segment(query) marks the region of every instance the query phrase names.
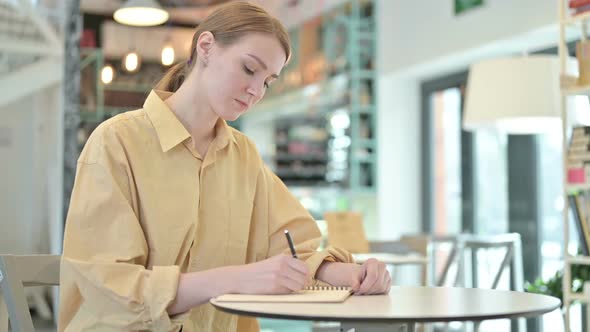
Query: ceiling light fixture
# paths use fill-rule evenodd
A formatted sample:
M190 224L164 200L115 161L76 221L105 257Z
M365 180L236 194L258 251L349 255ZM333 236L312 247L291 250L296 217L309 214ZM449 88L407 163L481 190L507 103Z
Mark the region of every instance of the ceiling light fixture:
M111 65L107 65L103 67L101 71L101 80L103 83L104 84L109 84L113 81L114 75L114 70L112 66Z
M169 44L165 44L162 50L161 55L161 61L164 66L169 66L173 64L175 59L175 52L173 47Z
M124 60L123 62L124 68L129 72L133 72L137 70L139 68L140 64L140 59L138 54L134 51L128 53L124 56Z
M165 22L169 19L169 13L160 6L156 0L127 0L121 7L116 10L113 16L116 22L126 25L137 26L152 26L159 25Z

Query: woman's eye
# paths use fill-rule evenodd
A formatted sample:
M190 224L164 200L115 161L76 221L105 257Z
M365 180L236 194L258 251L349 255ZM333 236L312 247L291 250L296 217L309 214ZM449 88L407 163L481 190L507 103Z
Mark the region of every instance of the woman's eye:
M253 75L254 73L254 71L249 69L247 66L244 66L244 71L249 75Z

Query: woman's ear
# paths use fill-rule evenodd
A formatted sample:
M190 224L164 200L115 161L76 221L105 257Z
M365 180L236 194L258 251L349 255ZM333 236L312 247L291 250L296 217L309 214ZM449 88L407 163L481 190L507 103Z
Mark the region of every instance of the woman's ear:
M206 61L215 43L215 38L211 32L209 31L205 31L200 34L200 35L197 41L196 52L197 50L198 57Z

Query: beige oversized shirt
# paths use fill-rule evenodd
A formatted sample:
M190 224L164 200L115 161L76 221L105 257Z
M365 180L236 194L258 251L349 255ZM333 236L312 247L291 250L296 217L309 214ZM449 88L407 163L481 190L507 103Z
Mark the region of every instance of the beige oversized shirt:
M78 161L76 178L66 224L60 288L59 331L178 331L183 327L183 332L204 331L258 331L256 320L223 313L206 304L172 318L165 309L175 299L180 273L255 262L289 250L282 230L289 229L294 238L300 258L305 260L313 274L324 260L349 262L353 260L347 252L332 248L318 253L320 234L312 217L289 192L283 183L263 163L253 143L244 135L221 120L216 124L216 135L204 159L193 148L191 136L163 101L171 93L152 90L142 109L121 114L102 123L91 135Z

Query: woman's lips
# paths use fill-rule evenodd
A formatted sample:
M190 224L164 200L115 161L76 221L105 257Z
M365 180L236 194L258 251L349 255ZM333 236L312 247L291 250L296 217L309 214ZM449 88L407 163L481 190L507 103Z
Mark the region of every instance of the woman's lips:
M248 104L237 99L234 100L238 103L239 106L240 104L241 108L245 109L244 110L249 108L249 105Z

